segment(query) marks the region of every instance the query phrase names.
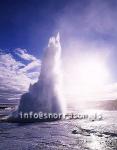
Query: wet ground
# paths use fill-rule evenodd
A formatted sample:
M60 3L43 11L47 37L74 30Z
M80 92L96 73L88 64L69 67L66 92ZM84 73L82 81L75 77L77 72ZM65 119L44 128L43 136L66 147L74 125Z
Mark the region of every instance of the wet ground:
M79 119L63 120L52 122L26 124L8 123L0 123L0 150L53 150L117 150L117 123L116 119L117 113L116 111L103 111L101 113L103 117L101 120L95 120L90 118L86 119ZM86 113L89 115L93 115L96 111L87 111Z

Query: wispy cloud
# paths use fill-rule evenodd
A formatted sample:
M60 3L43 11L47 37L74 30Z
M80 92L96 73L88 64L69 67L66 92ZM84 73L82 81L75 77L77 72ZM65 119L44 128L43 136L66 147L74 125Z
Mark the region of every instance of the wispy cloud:
M16 48L15 51L16 54L20 57L24 59L24 60L33 61L37 60L36 57L32 56L34 55L28 54L28 53L26 49Z
M25 67L24 67L19 70L21 74L22 73L27 75L26 76L35 81L37 78L37 74L39 76L40 69L41 63L41 61L34 56L28 53L29 52L25 49L24 49L19 48L15 49L15 54L16 54L20 57L28 62L26 66L25 64Z
M16 60L10 53L1 53L0 56L0 100L7 99L15 99L19 98L19 97L22 93L27 91L30 83L36 81L39 75L40 65L41 65L41 61L32 55L28 54L29 53L25 50L19 49L22 55L18 55L22 58L29 61L30 60L27 65L21 62ZM18 52L17 54L19 54Z

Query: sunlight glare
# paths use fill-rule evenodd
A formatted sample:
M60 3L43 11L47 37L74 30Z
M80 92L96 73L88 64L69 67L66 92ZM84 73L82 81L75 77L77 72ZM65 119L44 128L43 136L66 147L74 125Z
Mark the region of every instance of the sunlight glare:
M106 61L100 57L93 56L91 57L85 57L81 59L77 60L77 64L76 62L70 65L70 73L66 73L68 74L66 79L65 79L67 84L66 85L66 92L72 95L77 96L77 99L87 99L87 100L91 98L91 97L96 98L97 95L99 95L99 93L107 83L108 82L110 77L108 69L106 63Z

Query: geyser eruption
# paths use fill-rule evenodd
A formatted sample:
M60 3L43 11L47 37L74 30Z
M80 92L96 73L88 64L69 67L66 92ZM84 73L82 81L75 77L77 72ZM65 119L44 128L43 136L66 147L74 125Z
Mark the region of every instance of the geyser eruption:
M18 118L18 117L20 113L25 114L23 113L28 113L32 112L33 113L37 112L48 113L56 113L56 114L60 113L64 113L65 108L64 101L62 94L62 83L61 74L62 76L61 69L61 49L59 33L58 32L57 37L51 37L49 40L48 46L45 50L44 52L44 56L42 62L41 70L40 74L39 79L34 85L30 85L29 90L29 92L22 95L17 111L12 114L12 117Z

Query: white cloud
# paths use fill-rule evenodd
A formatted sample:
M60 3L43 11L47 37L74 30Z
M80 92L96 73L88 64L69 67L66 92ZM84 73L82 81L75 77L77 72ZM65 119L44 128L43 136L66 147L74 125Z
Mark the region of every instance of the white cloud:
M35 70L40 69L40 64L41 66L40 61L36 60L34 61L33 61L30 63L25 67L20 70L20 71L25 72L27 72L34 69L37 69Z
M15 52L17 55L25 60L32 61L37 61L37 58L30 54L29 55L26 49L17 48L16 47Z
M34 56L28 53L26 49L17 48L16 50L15 48L15 54L17 55L24 60L26 60L28 62L29 60L29 63L24 67L19 70L20 73L23 73L27 75L27 77L32 78L30 79L34 79L34 82L36 78L37 80L37 71L38 73L38 77L39 75L41 63L41 61Z
M23 55L18 55L20 56L24 59L26 60L30 60L32 62L28 62L28 64L27 65L23 63L16 60L10 53L6 54L7 53L1 53L0 56L0 100L3 99L17 99L22 93L27 91L30 83L35 82L39 75L40 66L41 64L40 60L37 59L33 56L29 54L28 54L26 50L25 51L21 49L19 50L23 52Z

